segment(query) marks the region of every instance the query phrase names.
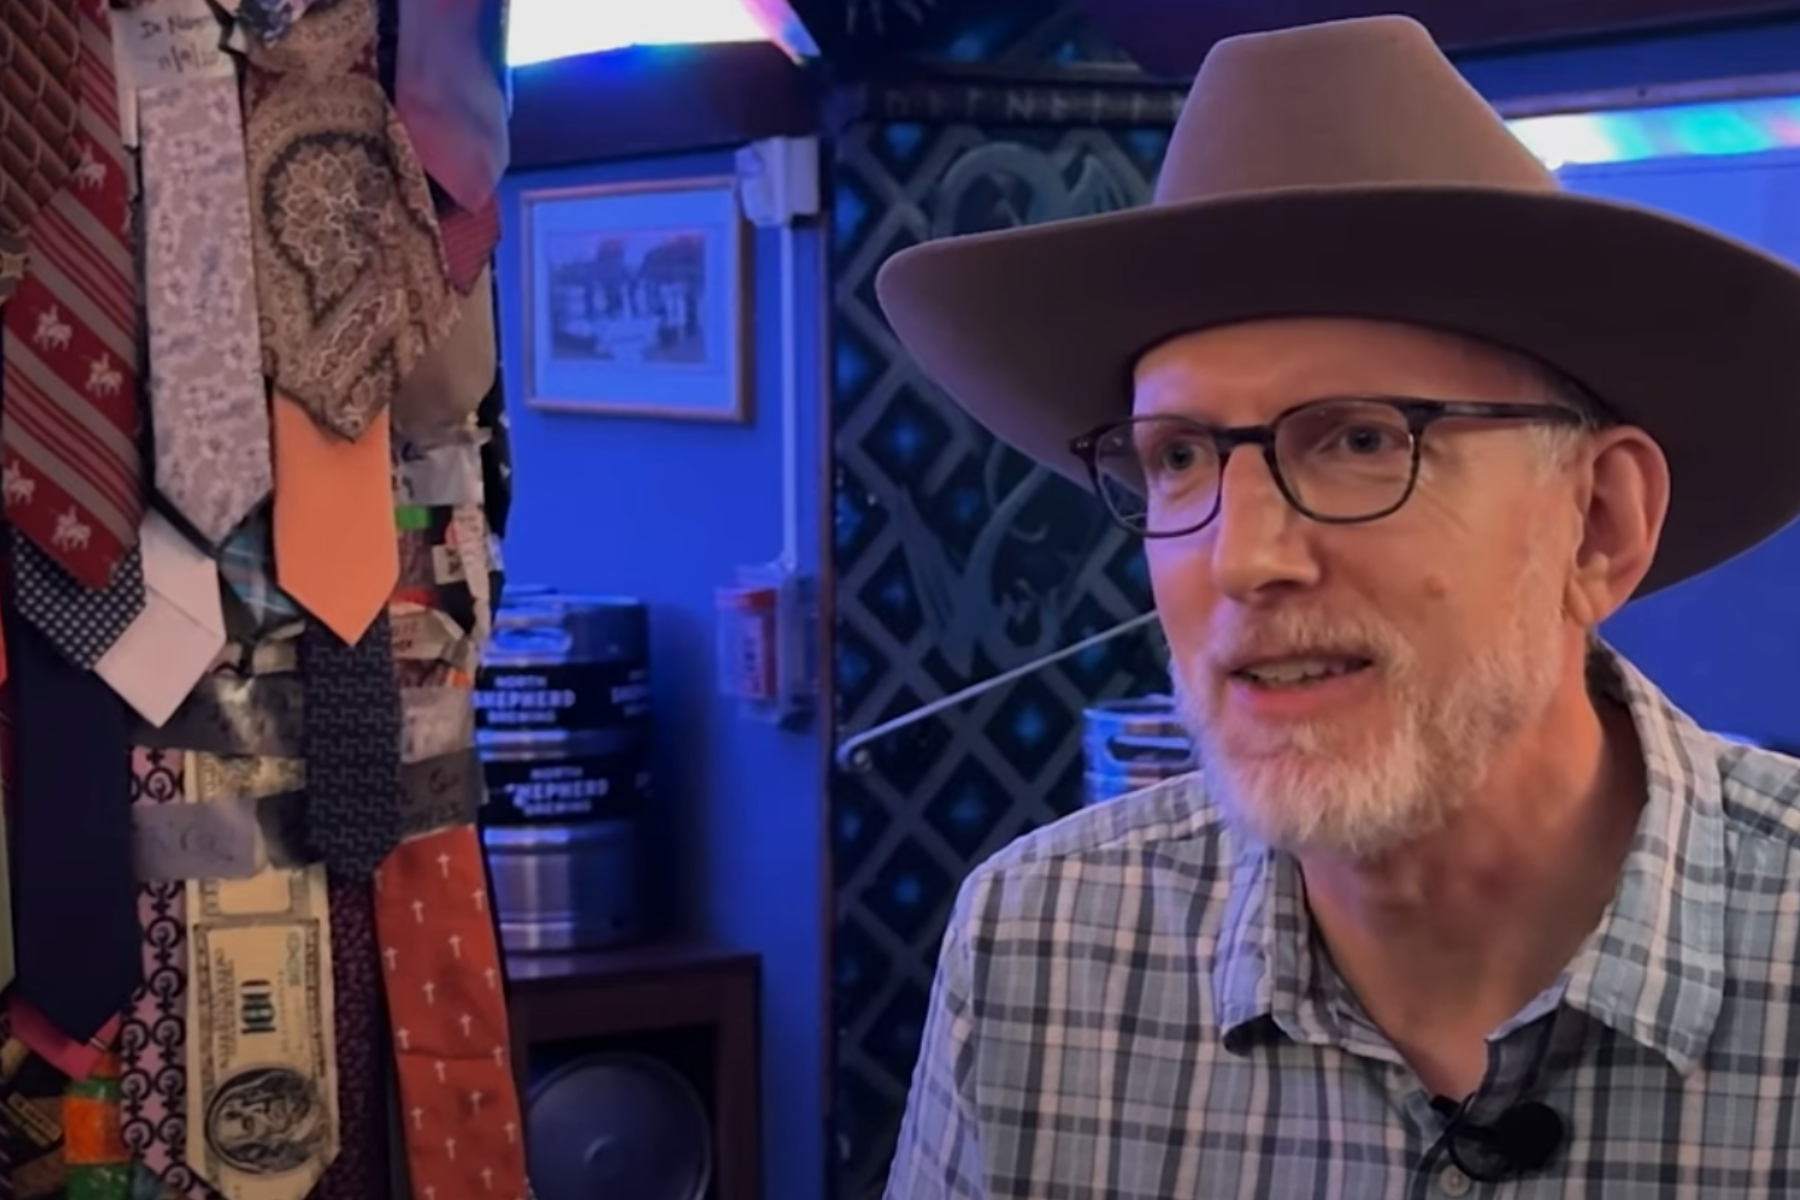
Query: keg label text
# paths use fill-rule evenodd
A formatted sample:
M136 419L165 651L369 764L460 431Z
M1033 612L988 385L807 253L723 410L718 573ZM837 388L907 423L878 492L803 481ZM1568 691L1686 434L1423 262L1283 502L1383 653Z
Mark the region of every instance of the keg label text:
M643 810L650 786L646 747L635 747L612 753L576 754L543 761L488 761L483 765L489 799L480 818L484 824L505 825L557 823L630 817Z
M474 697L477 729L501 731L601 729L645 720L650 714L650 691L646 666L618 663L573 663L530 666L492 665L481 668Z

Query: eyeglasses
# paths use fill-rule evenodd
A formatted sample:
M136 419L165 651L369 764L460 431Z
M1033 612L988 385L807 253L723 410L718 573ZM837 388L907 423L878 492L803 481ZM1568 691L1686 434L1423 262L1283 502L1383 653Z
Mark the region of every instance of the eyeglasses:
M1391 515L1407 502L1417 485L1425 429L1439 421L1454 418L1580 427L1588 422L1579 412L1550 405L1355 397L1323 399L1297 406L1266 425L1221 427L1173 414L1138 416L1107 424L1072 440L1070 449L1086 464L1094 489L1119 525L1145 538L1181 537L1206 527L1220 512L1223 468L1238 447L1258 446L1281 494L1297 512L1325 524L1362 524Z

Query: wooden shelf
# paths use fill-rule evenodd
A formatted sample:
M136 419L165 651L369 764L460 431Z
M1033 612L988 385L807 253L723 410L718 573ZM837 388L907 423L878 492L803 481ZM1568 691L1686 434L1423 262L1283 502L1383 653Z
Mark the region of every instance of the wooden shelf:
M697 942L671 942L600 951L507 956L514 1059L522 1078L531 1047L553 1043L701 1027L711 1030L715 1040L713 1081L718 1200L761 1200L758 1036L761 963L757 955Z

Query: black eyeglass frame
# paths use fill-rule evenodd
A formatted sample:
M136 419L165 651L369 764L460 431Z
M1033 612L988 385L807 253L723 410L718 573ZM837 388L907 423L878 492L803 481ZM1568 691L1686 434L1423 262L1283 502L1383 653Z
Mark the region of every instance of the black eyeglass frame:
M1139 537L1159 539L1188 536L1215 522L1221 510L1225 469L1233 452L1246 445L1258 448L1283 499L1305 518L1327 525L1357 525L1380 520L1403 508L1417 489L1425 430L1444 419L1472 419L1580 427L1592 426L1592 421L1576 410L1546 403L1469 401L1349 395L1320 398L1293 407L1266 424L1222 427L1176 413L1143 414L1108 422L1070 440L1069 449L1085 464L1093 490L1114 522ZM1325 406L1347 403L1379 404L1403 416L1409 433L1411 453L1407 486L1394 503L1374 513L1352 517L1322 516L1303 503L1286 480L1276 458L1277 430L1292 418ZM1155 533L1134 526L1118 512L1106 492L1098 451L1103 439L1119 430L1151 422L1180 424L1211 440L1220 467L1211 507L1205 518L1183 529Z

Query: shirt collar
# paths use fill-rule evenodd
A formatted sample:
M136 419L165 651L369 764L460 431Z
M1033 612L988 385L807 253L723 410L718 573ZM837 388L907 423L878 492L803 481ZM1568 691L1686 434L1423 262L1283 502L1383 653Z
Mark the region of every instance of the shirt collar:
M1649 793L1617 889L1596 930L1564 975L1562 1002L1663 1056L1683 1076L1700 1061L1717 1021L1724 994L1726 844L1717 744L1617 653L1597 642L1590 664L1590 685L1596 693L1623 704L1631 714L1643 751ZM1312 1002L1321 983L1297 869L1287 855L1248 845L1237 852L1213 970L1214 1000L1227 1050L1242 1051L1258 1029L1271 1024L1291 1039L1312 1043L1342 1042L1327 1006Z

